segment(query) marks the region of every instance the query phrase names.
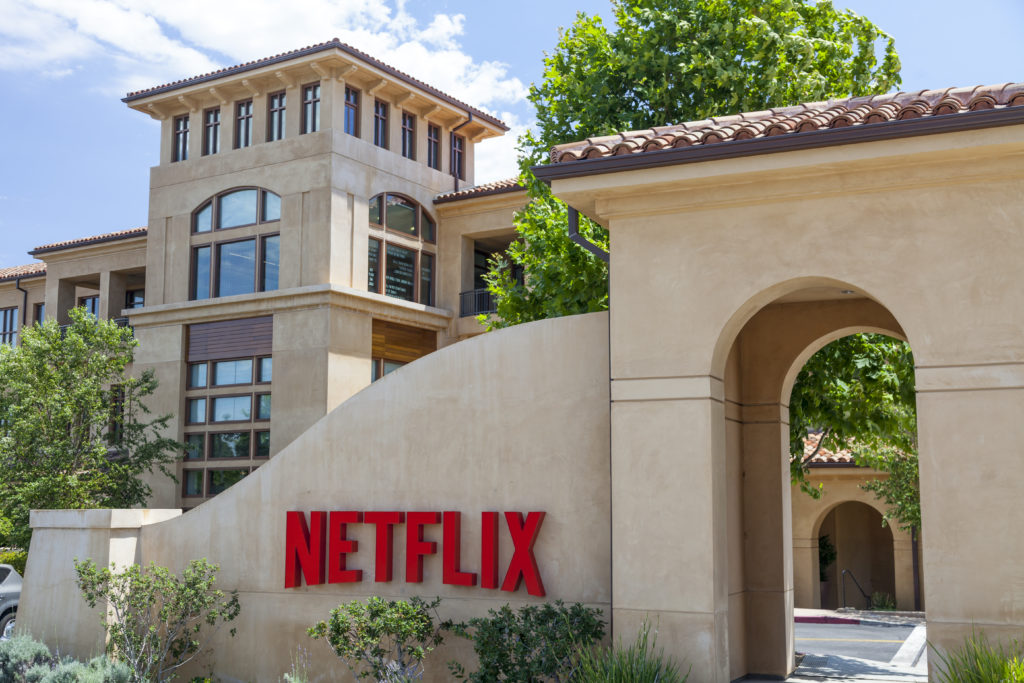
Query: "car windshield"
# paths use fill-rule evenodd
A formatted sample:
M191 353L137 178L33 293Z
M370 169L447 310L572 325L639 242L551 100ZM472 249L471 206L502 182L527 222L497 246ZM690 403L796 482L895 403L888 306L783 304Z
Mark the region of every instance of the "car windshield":
M0 567L0 584L5 582L10 573L10 567Z

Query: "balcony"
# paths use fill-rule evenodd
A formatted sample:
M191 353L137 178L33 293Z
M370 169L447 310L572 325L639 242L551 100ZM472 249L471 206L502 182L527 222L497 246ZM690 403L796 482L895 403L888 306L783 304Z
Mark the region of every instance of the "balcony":
M494 313L496 309L493 297L489 291L485 288L481 288L462 292L459 294L460 308L460 317L468 317L481 314Z

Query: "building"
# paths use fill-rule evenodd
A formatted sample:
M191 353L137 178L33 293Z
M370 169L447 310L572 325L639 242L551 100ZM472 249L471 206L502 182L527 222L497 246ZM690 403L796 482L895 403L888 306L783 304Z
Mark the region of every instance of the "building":
M523 205L525 193L513 180L474 187L474 143L508 131L503 122L342 43L332 41L127 95L127 106L161 121L160 164L151 170L149 226L42 246L30 253L42 262L0 271L0 340L15 342L21 326L49 317L63 323L74 305L132 326L140 343L135 365L155 371L161 386L150 407L157 414L173 413L172 431L192 447L179 469L180 487L163 477L154 478L152 506L192 508L264 463L325 414L375 379L440 347L484 330L473 316L490 309L480 276L490 252L503 250L512 239L512 212Z

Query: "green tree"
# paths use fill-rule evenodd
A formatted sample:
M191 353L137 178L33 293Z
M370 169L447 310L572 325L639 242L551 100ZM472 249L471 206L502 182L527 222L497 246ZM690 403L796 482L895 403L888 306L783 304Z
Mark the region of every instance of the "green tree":
M150 370L134 377L128 373L137 343L130 330L109 321L98 321L82 309L73 309L70 325L63 329L52 321L25 329L19 347L0 346L0 491L0 517L8 521L0 526L0 543L27 548L31 537L28 515L31 509L122 508L143 505L152 490L139 476L156 469L171 477L168 467L183 446L161 435L170 416L148 419L149 412L142 400L154 392L158 382Z
M182 667L195 660L202 654L203 639L207 639L224 624L235 619L241 610L236 590L228 594L213 588L219 566L202 559L190 561L179 579L166 568L151 563L146 569L134 564L119 572L109 568L98 568L93 561L75 562L78 586L91 609L103 604L101 622L108 636L108 652L132 670L132 683L164 683L173 679Z
M829 98L882 93L899 84L900 63L891 38L868 20L847 10L839 11L827 0L612 0L616 29L608 30L601 18L579 13L573 26L561 33L554 52L545 56L543 81L530 87L529 98L536 110L538 128L519 139L521 176L532 202L515 217L518 239L505 254L495 256L485 279L496 303L496 316L482 319L490 328L607 308L607 264L574 245L566 234L566 209L528 169L545 161L552 146L589 137ZM580 233L607 249L608 237L604 229L581 216ZM520 266L525 274L522 283L511 275L511 266Z

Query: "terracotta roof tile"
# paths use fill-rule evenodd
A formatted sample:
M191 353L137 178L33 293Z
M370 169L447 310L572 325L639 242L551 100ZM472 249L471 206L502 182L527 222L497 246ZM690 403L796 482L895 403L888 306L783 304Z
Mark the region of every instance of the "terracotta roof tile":
M46 263L35 263L4 268L0 268L0 282L15 280L19 278L24 278L44 276L46 273Z
M341 41L337 37L328 41L266 57L165 84L127 93L122 101L127 103L153 95L163 93L228 76L235 75L270 65L320 52L337 49L370 64L407 83L415 86L451 104L472 112L475 117L481 118L507 131L509 127L500 120L449 95Z
M514 177L480 185L438 195L434 200L434 204L446 203L466 199L491 195L509 193L526 190L519 182L518 177Z
M33 250L28 254L34 255L56 251L87 245L100 243L146 236L148 231L146 226L134 228L115 232L63 241L39 246Z
M807 460L814 452L821 437L820 433L810 433L804 440L804 458L810 466L825 464L856 466L851 450L845 449L835 452L822 448L814 457Z
M811 103L758 112L750 112L593 138L556 146L551 151L551 162L556 163L647 152L683 147L708 145L723 142L858 126L900 120L961 114L966 112L1020 106L1024 106L1024 83L1007 83L995 85L895 93Z

